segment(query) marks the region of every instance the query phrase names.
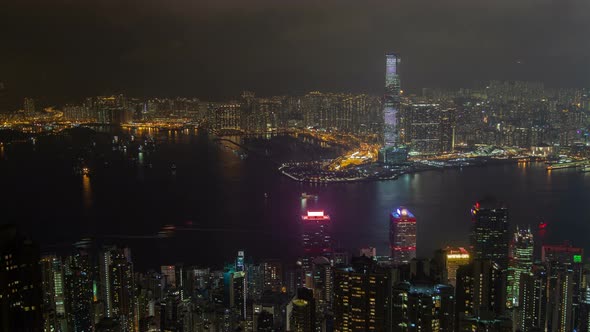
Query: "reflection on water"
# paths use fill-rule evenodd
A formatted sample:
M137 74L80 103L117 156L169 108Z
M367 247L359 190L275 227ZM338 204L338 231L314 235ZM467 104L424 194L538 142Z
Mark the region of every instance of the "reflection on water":
M4 146L2 145L0 145L0 159L4 159L5 154L4 150Z
M92 190L90 181L90 177L87 175L83 175L82 178L82 183L83 187L82 188L84 206L87 210L88 209L92 207Z

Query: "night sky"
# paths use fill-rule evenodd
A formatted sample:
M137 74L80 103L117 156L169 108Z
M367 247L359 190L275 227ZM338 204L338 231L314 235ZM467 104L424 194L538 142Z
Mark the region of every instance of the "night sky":
M0 78L15 101L26 95L57 103L90 95L119 92L137 96L196 96L206 100L218 100L238 95L243 89L254 90L258 95L295 94L312 90L381 93L385 52L394 51L402 55L402 86L406 91L419 92L422 87L450 87L471 86L473 82L500 79L540 80L550 87L590 87L590 0L392 0L388 1L306 0L158 0L148 1L104 0L3 0L0 9Z

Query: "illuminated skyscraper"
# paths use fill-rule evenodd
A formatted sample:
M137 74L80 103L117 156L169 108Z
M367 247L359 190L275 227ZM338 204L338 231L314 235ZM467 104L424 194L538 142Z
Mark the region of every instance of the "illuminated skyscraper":
M30 98L26 98L24 99L23 108L26 116L34 116L36 113L36 108L34 99Z
M319 256L331 253L332 249L331 226L331 221L330 216L325 214L324 211L307 211L307 214L301 217L303 229L303 235L302 235L304 254L307 256Z
M483 324L489 324L492 326L500 322L495 322L502 313L505 307L504 296L505 289L503 285L501 271L496 263L488 259L484 260L479 259L475 259L468 265L461 266L457 271L456 306L456 311L459 324L463 328L458 331L480 331L477 327ZM481 329L481 331L505 331L506 330ZM490 321L488 323L480 321L480 318Z
M109 268L110 280L110 294L111 312L112 316L118 319L123 331L134 331L134 309L135 295L132 264L127 259L122 249L116 249L111 252L111 263Z
M61 258L54 255L47 255L42 258L40 262L42 278L43 302L44 330L50 331L57 330L65 330L67 327L65 316L65 306L64 289L66 285L64 283L63 264Z
M398 70L401 59L397 54L387 54L386 57L385 93L384 98L384 148L395 146L398 142L398 112L401 94L401 84Z
M507 268L508 260L509 235L508 230L508 209L503 205L493 198L487 198L478 202L473 206L471 211L472 219L472 225L471 244L473 248L472 252L474 259L489 259L497 263L501 269Z
M457 277L457 269L461 266L469 264L470 259L470 255L466 249L461 247L455 248L448 247L445 250L446 269L448 281L448 283L456 287Z
M583 249L574 247L568 244L561 245L542 245L542 262L546 264L547 268L547 285L548 291L546 324L549 330L556 331L572 331L577 327L580 314L580 301L583 265Z
M531 273L531 269L533 264L533 252L534 248L533 235L530 229L520 229L517 227L511 246L511 259L507 273L507 294L508 306L518 306L519 304L520 285L521 275L524 274Z
M391 330L391 279L389 270L379 268L376 262L369 258L362 256L353 259L351 267L335 269L334 282L334 327L333 332L355 332L368 331L383 332Z
M406 282L401 282L394 286L392 292L392 331L428 331L453 332L455 323L454 314L455 303L454 294L454 288L448 285L434 284L423 282L414 283Z
M390 219L390 243L392 260L394 264L406 264L410 262L410 260L416 257L416 218L408 209L401 207L392 212Z

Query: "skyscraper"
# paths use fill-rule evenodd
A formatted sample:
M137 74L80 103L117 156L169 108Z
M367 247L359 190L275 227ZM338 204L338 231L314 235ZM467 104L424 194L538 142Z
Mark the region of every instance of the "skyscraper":
M533 252L534 248L533 235L530 229L521 229L517 227L511 245L511 255L512 259L510 260L509 269L507 272L507 306L519 306L520 285L521 275L531 273L531 269L533 264Z
M23 107L25 114L25 116L29 116L27 117L34 116L36 113L36 108L34 99L30 98L25 98L24 100Z
M44 330L52 331L55 330L67 330L65 315L65 308L64 287L65 289L62 259L53 255L47 255L42 258L40 263L41 267L43 298L43 302Z
M422 328L425 331L444 331L453 332L455 324L454 317L455 302L454 295L454 288L448 285L435 284L423 282L401 282L393 287L392 296L392 325L393 331L420 331Z
M391 331L390 307L391 301L391 279L389 270L379 268L375 262L369 258L362 256L353 259L351 267L335 269L334 282L334 332Z
M574 247L568 244L561 245L542 245L542 262L546 264L547 268L547 285L548 291L546 324L549 329L553 331L571 331L577 327L579 318L581 289L583 266L583 249Z
M39 249L33 242L18 232L15 226L9 225L0 225L0 331L40 331L42 327L42 311L41 274L39 268Z
M397 54L390 53L386 55L385 91L384 100L384 128L383 132L384 140L384 147L386 148L394 146L398 143L398 112L401 94L401 84L398 70L401 59Z
M448 283L455 287L457 282L457 269L461 266L469 264L470 258L469 252L464 248L460 247L456 248L447 247L445 250L446 272Z
M332 250L331 225L331 221L330 216L325 214L324 211L307 211L307 214L301 217L303 229L303 236L302 234L303 246L305 255L312 256L319 256L329 254Z
M407 208L401 207L391 213L390 218L390 243L392 260L394 264L406 264L410 262L410 260L416 257L416 218Z
M467 326L480 325L479 318L485 318L491 322L497 319L505 307L503 297L505 289L503 286L501 271L496 263L488 259L476 259L468 265L461 266L457 271L456 306L457 318L460 325ZM476 321L472 320L476 317Z
M472 254L475 259L489 259L497 263L501 269L507 268L508 260L509 235L508 230L508 209L494 198L487 198L478 202L473 206L471 211L472 219L472 231L471 238Z
M110 287L112 311L112 317L118 318L122 331L133 331L135 323L134 308L135 308L133 270L132 265L127 259L122 250L118 249L112 253L112 261L109 269L111 286Z

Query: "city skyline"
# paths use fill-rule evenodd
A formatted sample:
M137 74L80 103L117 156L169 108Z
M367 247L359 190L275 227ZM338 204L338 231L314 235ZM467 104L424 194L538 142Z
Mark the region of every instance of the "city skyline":
M396 4L378 1L368 5L350 1L304 2L279 5L260 0L246 4L227 0L220 3L179 1L172 6L158 0L135 10L134 2L93 2L82 4L60 2L49 5L39 0L22 4L10 0L3 11L5 51L0 59L0 79L18 100L29 95L47 97L52 104L91 95L118 92L141 96L154 95L166 96L183 95L223 99L240 93L243 89L259 91L263 96L317 90L382 93L380 57L393 50L404 56L404 88L409 92L418 92L421 87L462 87L480 80L541 80L548 86L581 87L588 86L588 61L588 48L582 41L590 27L580 14L588 10L588 3L571 1L561 2L500 1L476 3L458 0L443 5L426 0L424 5L405 3ZM239 58L233 55L236 48L247 50ZM161 22L157 30L151 22Z

